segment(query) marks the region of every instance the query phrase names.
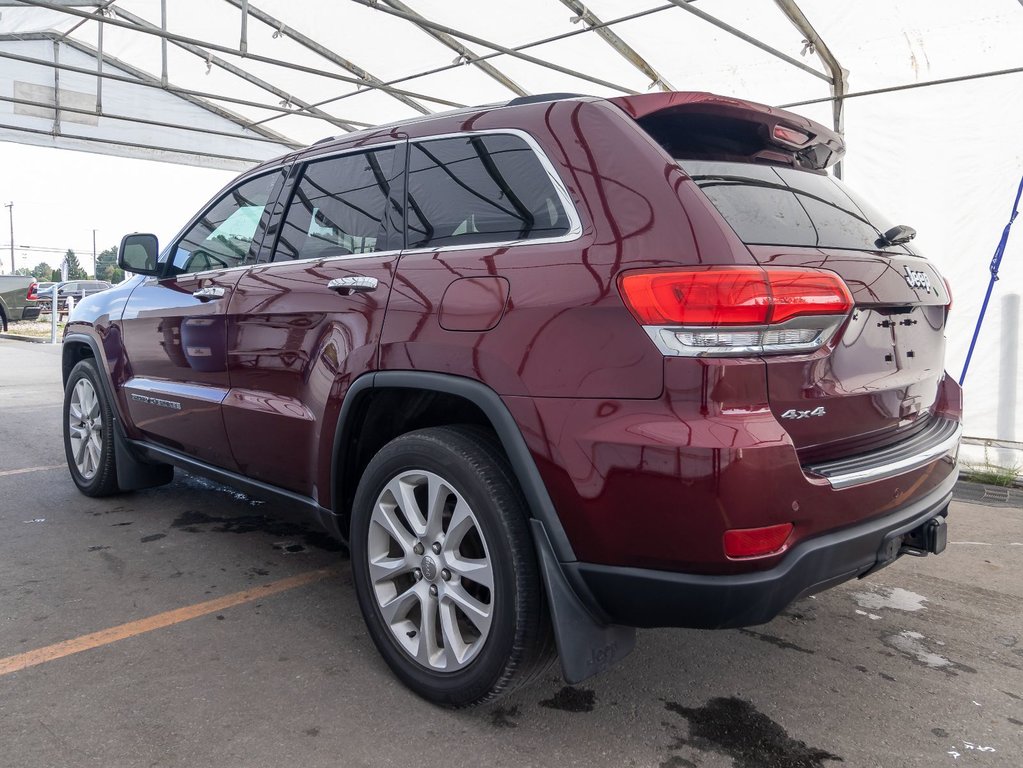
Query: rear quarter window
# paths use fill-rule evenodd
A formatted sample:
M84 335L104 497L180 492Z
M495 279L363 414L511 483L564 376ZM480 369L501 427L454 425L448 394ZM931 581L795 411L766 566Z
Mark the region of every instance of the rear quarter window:
M488 134L420 141L410 146L407 212L407 247L416 248L553 238L567 235L571 229L569 217L549 174L529 144L518 135Z

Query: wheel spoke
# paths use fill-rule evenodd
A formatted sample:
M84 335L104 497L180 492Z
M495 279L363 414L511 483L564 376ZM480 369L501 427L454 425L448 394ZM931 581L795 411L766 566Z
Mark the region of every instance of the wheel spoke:
M465 535L475 527L475 522L468 504L464 500L459 498L454 508L448 527L444 546L446 550L456 553Z
M436 599L420 594L421 620L418 635L419 642L416 653L416 659L425 666L430 667L436 666L436 658L439 647L437 632L437 614L438 604Z
M69 404L69 414L74 421L81 422L83 416L80 403L76 395L77 393L72 398Z
M465 643L457 624L457 613L454 605L449 602L443 602L439 605L441 629L444 642L445 655L448 668L462 663L470 646Z
M72 443L73 448L77 448L77 443L74 441L79 441L84 437L86 432L84 427L78 424L69 424L69 433Z
M408 560L404 557L393 558L385 557L380 557L369 561L369 567L371 578L375 584L385 581L389 581L402 574L411 571L413 567L409 565Z
M396 622L405 619L412 607L421 599L417 589L418 583L380 605L381 614L385 622L389 625L393 627Z
M85 454L87 453L88 443L90 441L86 438L80 441L75 454L75 462L79 469L79 470L84 472L84 466Z
M381 527L393 538L398 542L404 553L409 554L416 543L416 538L397 517L395 507L381 500L377 504L372 517L372 521Z
M493 575L489 560L485 559L474 559L462 558L456 553L448 553L445 557L445 563L450 571L462 577L493 590Z
M422 535L425 530L425 519L416 500L414 493L416 485L414 481L402 477L394 479L387 485L386 490L394 499L407 521L412 533L417 537Z
M451 583L445 591L445 596L453 602L458 608L476 627L484 637L491 623L491 610L490 606L482 603L468 593L461 585Z
M451 494L451 490L441 478L431 474L428 479L428 496L425 532L427 538L434 540L439 538L442 532L443 516L443 510L448 498Z

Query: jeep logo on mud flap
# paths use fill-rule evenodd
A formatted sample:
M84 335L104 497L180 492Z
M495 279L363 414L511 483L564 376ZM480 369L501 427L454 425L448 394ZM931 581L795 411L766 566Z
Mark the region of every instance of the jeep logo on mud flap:
M824 406L820 406L811 410L802 410L790 409L781 414L780 418L793 420L796 419L803 419L827 415Z
M925 293L931 293L931 285L928 274L924 271L918 270L914 270L907 266L904 267L906 273L905 278L909 286L916 289L923 289Z

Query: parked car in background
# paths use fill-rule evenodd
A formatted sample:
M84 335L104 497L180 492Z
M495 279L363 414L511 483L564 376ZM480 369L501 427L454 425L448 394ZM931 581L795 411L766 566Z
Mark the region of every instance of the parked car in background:
M111 288L112 284L106 281L94 280L74 280L60 283L58 289L59 302L58 307L59 312L63 313L67 312L68 298L73 299L76 305L85 297Z
M545 670L556 642L565 678L574 683L605 669L633 649L635 627L738 628L770 621L795 599L874 572L902 556L942 552L961 430L961 389L943 368L950 290L933 264L912 248L910 227L894 225L826 171L846 150L839 134L788 111L704 93L655 93L608 99L554 95L528 97L348 134L251 169L207 203L161 253L152 234L123 239L118 264L139 276L78 304L64 331L64 449L72 480L85 495L99 496L168 482L175 465L250 491L282 497L350 545L353 585L371 637L396 676L420 695L445 706L468 706L507 692Z
M48 314L52 298L52 289L56 282L39 282L36 289L38 305L40 309L40 314Z
M4 331L8 330L9 323L25 320L34 320L39 316L40 308L38 304L37 285L35 278L29 276L11 275L0 275L0 327Z

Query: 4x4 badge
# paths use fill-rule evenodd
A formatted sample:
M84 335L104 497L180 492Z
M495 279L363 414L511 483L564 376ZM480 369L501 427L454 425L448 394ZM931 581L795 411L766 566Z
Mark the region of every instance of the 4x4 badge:
M790 409L781 414L780 418L787 419L804 419L812 417L817 417L826 415L826 410L822 405L812 410L802 410Z
M928 275L925 271L911 269L908 265L904 267L906 273L905 278L910 287L919 289L923 289L926 293L930 293L932 287Z

